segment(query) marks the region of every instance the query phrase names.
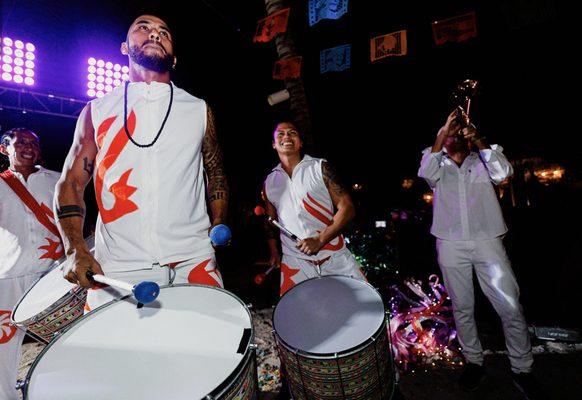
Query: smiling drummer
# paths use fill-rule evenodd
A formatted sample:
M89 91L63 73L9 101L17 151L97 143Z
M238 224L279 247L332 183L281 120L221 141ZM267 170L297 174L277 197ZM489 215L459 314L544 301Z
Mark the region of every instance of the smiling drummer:
M267 177L264 186L267 214L276 219L289 230L303 239L296 243L284 234L280 235L283 257L279 253L275 230L269 226L267 231L269 247L271 255L270 264L281 266L281 295L299 282L322 275L346 275L365 281L358 262L347 248L341 232L355 216L355 209L350 195L338 178L337 173L327 161L302 154L303 141L295 124L286 121L278 124L274 131L272 145L279 157L280 162Z
M15 400L19 398L15 387L21 347L25 333L10 324L11 311L21 297L49 268L53 261L59 259L63 253L61 242L53 217L52 206L55 185L59 178L59 173L45 169L37 165L41 158L41 150L38 136L27 128L15 128L4 133L0 140L0 152L9 158L9 168L0 174L0 342L0 400Z

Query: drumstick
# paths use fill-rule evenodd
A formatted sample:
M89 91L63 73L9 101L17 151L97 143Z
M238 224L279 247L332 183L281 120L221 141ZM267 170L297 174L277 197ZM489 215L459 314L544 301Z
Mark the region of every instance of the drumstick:
M88 278L97 282L131 292L140 304L146 304L154 301L158 296L160 292L159 284L149 281L143 281L136 285L131 284L120 280L115 279L99 274L91 274L89 271L87 274Z
M278 266L276 265L272 265L268 270L263 273L260 273L255 276L254 280L255 284L260 285L263 283L266 277L270 272Z
M261 206L257 206L254 211L256 216L265 216L268 222L275 226L276 227L283 233L295 242L297 243L301 241L296 235L291 232L275 219L265 213L265 209Z
M214 245L221 246L228 244L232 236L231 231L227 226L223 224L215 225L211 230L209 235L211 240Z

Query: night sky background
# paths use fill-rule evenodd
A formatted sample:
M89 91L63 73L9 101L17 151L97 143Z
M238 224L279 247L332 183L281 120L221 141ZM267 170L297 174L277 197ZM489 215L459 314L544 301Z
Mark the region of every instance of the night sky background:
M500 143L511 160L535 157L566 167L565 183L540 190L539 200L533 208L504 207L511 230L506 241L521 286L526 313L532 322L579 327L581 321L571 313L577 281L581 279L580 184L581 142L574 99L577 95L574 37L564 2L548 0L444 1L350 1L348 14L336 21L326 20L308 27L307 1L287 1L293 10L289 27L303 60L302 73L309 103L316 148L313 155L328 158L348 184L360 183L364 189L354 194L358 205L358 223L362 226L387 217L392 209L422 210L420 196L429 189L424 182L417 181L410 192L401 188L402 179L415 177L422 149L430 145L453 106L450 94L457 83L468 78L480 80L481 90L473 105L474 122L491 143ZM178 63L173 82L212 105L225 155L226 168L231 185L231 224L235 233L232 247L224 251L225 265L238 265L222 272L236 293L253 292L250 280L258 269L240 267L266 257L264 240L250 210L256 205L263 179L277 161L271 146L271 131L277 119L286 114L287 103L269 107L266 96L283 88L283 81L274 81L270 75L277 56L274 43L252 44L257 21L267 15L262 0L156 1L29 1L1 0L1 33L35 43L37 48L36 91L86 100L86 64L88 56L126 63L118 49L132 20L144 12L158 15L168 22L175 38ZM26 125L40 134L46 167L60 171L73 135L75 120L0 109L1 130ZM401 273L423 277L438 270L434 257L434 241L428 234L430 218L414 228L403 229L399 237ZM466 42L435 46L430 22L469 12L476 11L478 36ZM408 55L370 62L370 37L408 29ZM319 74L319 51L344 44L352 44L351 68L347 72Z

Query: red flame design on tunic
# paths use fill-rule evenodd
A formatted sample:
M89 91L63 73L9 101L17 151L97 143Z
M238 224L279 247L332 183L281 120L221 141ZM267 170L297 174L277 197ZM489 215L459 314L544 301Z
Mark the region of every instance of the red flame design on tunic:
M307 192L307 199L304 199L303 202L304 207L308 213L329 227L333 222L331 218L333 215L332 211L327 208L317 201ZM337 251L344 247L344 239L342 235L337 236L337 242L334 246L331 241L322 247L322 250ZM308 200L320 209L319 210L310 204L307 200ZM326 216L322 211L323 211L330 215L331 217ZM322 231L316 231L319 233Z
M10 322L11 311L7 310L0 310L0 344L3 344L9 342L15 334L18 329L13 325Z
M56 227L53 229L55 230L51 229L51 233L55 234L57 236L57 240L53 240L47 237L44 237L48 243L47 245L41 246L37 249L46 251L39 259L50 259L57 260L64 255L64 249L63 249L59 233ZM47 206L43 203L41 203L40 206L41 211L49 218L54 221L54 215L52 210Z
M210 263L211 259L208 259L196 265L189 273L188 278L189 283L206 285L211 286L220 287L220 283L210 274L213 273L219 276L218 270L214 267L209 270L206 269L207 265Z
M300 272L300 268L295 269L290 267L284 263L281 263L280 267L281 269L281 275L280 296L282 296L290 289L297 284L293 281L292 277Z
M115 136L97 168L95 179L96 198L101 218L104 224L112 222L128 214L138 210L138 206L129 198L138 188L127 184L133 168L131 168L124 172L120 177L118 181L113 184L107 189L114 197L114 203L112 209L106 209L103 203L102 193L104 177L110 167L114 164L129 141L123 125ZM97 133L97 144L101 148L103 141L111 126L117 117L116 116L106 119L99 127ZM134 112L132 111L127 120L128 134L132 137L136 126L136 117Z

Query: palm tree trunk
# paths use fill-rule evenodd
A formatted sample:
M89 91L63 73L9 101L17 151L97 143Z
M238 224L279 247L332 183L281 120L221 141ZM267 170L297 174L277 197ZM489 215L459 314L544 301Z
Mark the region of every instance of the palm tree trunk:
M288 90L290 97L290 111L293 118L303 136L304 147L308 153L313 147L313 140L307 99L302 77L293 79L284 79L285 88ZM275 41L277 52L280 60L298 56L292 36L288 28L287 32L276 36ZM266 11L268 15L272 14L286 8L285 0L265 0Z

